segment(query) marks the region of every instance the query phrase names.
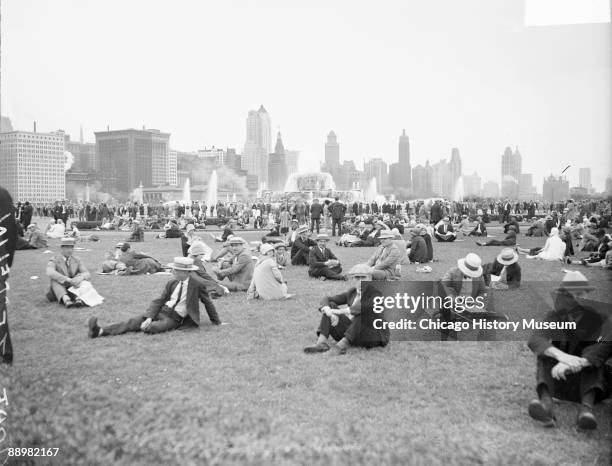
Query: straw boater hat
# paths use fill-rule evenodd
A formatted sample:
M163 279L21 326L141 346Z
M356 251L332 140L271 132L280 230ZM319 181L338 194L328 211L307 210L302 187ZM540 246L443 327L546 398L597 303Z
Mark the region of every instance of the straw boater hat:
M326 234L318 234L315 239L315 241L329 241L330 239L328 235Z
M507 266L514 264L518 261L518 255L513 249L509 248L504 248L497 257L497 261L501 264Z
M27 228L28 230L37 227L37 224L36 223L32 223L30 224L29 224Z
M477 255L473 253L468 253L465 258L460 258L457 262L458 267L463 273L469 277L473 278L477 278L481 276L483 271L481 258Z
M168 267L178 271L193 271L198 270L198 266L194 265L194 260L190 258L182 257L175 257L173 263L168 263Z
M365 222L364 221L360 221L362 222L359 222L358 227L361 228L365 228L366 226Z
M277 241L279 242L271 243L274 248L276 249L280 247L284 247L285 248L287 247L285 243L281 241Z
M264 243L260 248L260 254L265 255L271 251L273 251L275 246L270 243Z
M594 286L590 285L588 280L581 272L577 271L565 270L565 274L560 285L557 290L562 291L588 291L596 289Z
M122 248L124 243L122 242L120 242L116 244L115 248L118 249Z
M195 226L194 225L190 223L191 224L187 224L186 228L186 232L191 232L189 231L195 230Z
M295 223L299 225L299 221L296 219L291 219L291 223Z
M196 241L190 246L188 250L188 254L196 256L197 255L203 255L207 253L208 252L204 244L200 241Z
M395 237L395 235L389 230L385 230L381 232L378 238L381 239L394 239Z
M75 240L76 239L72 238L64 237L66 238L61 238L60 242L60 246L63 247L74 247L75 245Z
M296 230L298 234L303 233L308 231L308 226L304 225L303 225Z
M351 268L347 274L347 275L352 276L365 276L367 277L372 275L372 268L370 267L366 264L357 264Z

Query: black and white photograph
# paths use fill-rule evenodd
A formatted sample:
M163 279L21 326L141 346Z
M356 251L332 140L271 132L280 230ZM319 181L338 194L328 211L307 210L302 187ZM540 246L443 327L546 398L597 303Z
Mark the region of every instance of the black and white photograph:
M612 465L612 4L610 0L311 0L0 0L0 466L343 465Z

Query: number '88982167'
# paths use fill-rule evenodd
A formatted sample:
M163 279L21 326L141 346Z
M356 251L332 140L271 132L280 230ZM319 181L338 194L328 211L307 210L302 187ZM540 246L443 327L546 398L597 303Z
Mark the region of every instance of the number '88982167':
M9 457L21 457L44 456L56 456L59 452L59 448L28 448L23 447L19 448L7 448L7 453Z

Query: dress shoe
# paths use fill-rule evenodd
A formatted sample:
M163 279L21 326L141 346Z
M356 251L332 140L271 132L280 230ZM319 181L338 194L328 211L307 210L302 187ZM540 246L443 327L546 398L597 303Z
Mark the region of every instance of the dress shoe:
M347 348L337 346L336 344L335 346L331 347L329 353L331 356L335 356L344 355L347 353Z
M538 399L539 400L532 400L529 404L528 411L530 416L534 419L542 423L546 427L555 427L555 418L552 406L545 403Z
M313 346L306 347L304 348L304 352L309 354L314 353L319 353L326 352L330 350L330 347L328 343L324 342L317 344Z
M89 338L95 338L99 336L99 332L100 328L97 324L97 317L93 316L88 320L88 334Z
M591 407L582 404L577 420L577 424L580 429L587 430L592 430L597 428L597 421L594 415L593 415Z

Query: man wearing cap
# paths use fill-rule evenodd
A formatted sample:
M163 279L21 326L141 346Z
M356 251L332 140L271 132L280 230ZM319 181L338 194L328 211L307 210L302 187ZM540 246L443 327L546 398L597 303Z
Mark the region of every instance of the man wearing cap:
M521 268L518 262L518 254L510 248L504 248L492 263L483 264L483 277L487 286L499 289L516 289L520 287L521 277Z
M75 240L74 238L62 238L60 242L60 254L56 256L47 263L46 273L50 280L50 287L47 293L48 300L52 302L56 301L62 304L68 308L82 304L79 300L73 301L73 295L67 290L72 287L78 288L82 282L90 279L90 274L85 266L79 258L73 255Z
M261 298L266 300L285 299L290 297L287 291L287 285L278 267L275 257L275 249L273 244L266 243L261 246L260 250L261 256L255 266L252 279L249 287L247 291L247 299Z
M455 241L456 237L453 227L448 216L445 216L439 224L435 228L434 235L439 242L451 242Z
M477 255L473 253L468 253L465 258L460 258L457 262L457 266L449 269L443 276L440 281L440 293L443 298L448 297L455 298L461 296L466 297L471 296L475 300L478 298L483 299L486 295L486 288L483 276L483 271L481 258ZM440 311L441 320L448 322L454 320L454 309L443 307ZM449 330L441 330L441 339L446 340L450 337L456 339L456 332Z
M280 269L287 267L291 263L287 253L287 249L285 244L281 242L276 243L272 243L275 250L275 259Z
M554 426L556 420L553 408L553 397L581 403L577 421L578 428L589 430L597 428L597 421L592 411L594 403L606 398L611 389L605 379L605 365L612 365L612 327L609 316L602 314L582 300L588 292L594 289L582 273L575 271L567 271L554 297L554 310L545 316L542 322L549 324L547 329L535 330L528 341L528 345L537 357L536 388L538 399L531 401L528 410L531 417L550 427Z
M364 264L357 264L349 272L350 288L345 292L337 295L324 297L321 301L319 309L322 315L317 333L317 341L315 345L304 348L304 352L310 354L326 352L332 350L332 354L345 354L350 346L370 348L387 345L389 341L389 330L382 324L383 329L377 329L367 324L362 314L361 303L362 299L361 292L361 281L370 281L372 277L372 269ZM331 347L328 341L330 336L338 343ZM380 318L384 320L384 315L380 313Z
M214 305L207 292L204 282L196 275L191 273L198 269L191 258L175 257L173 263L167 265L173 269L174 277L167 283L160 297L152 302L144 315L132 318L126 321L103 327L99 327L95 315L88 320L88 337L93 338L104 336L119 335L124 333L142 331L146 333L160 333L176 329L184 324L188 324L198 326L200 322L199 301L204 304L208 315L213 324L220 325L221 323Z
M252 279L253 271L253 261L251 256L245 247L246 241L242 238L238 236L233 236L229 241L229 250L233 257L229 263L224 263L228 266L219 268L213 268L213 272L216 276L218 280L223 281L220 283L231 291L247 291Z
M315 238L316 246L311 248L309 252L309 256L308 260L309 268L308 272L309 276L323 280L329 279L334 280L346 280L345 276L341 274L342 270L340 262L332 251L326 247L329 240L328 234L320 234Z
M210 254L210 248L200 240L192 242L194 243L188 248L188 257L194 260L194 265L198 267L198 270L194 271L204 283L209 294L213 298L218 298L230 293L229 289L215 281L208 273L202 260L205 256Z
M203 242L203 239L196 234L195 224L190 223L186 225L185 232L181 234L181 245L183 257L187 257L189 248L195 241L199 241ZM211 253L212 249L209 248Z
M372 268L372 280L388 280L397 277L396 270L396 266L400 264L403 254L394 242L395 236L390 230L382 230L379 237L380 244L372 256L368 260L366 264Z
M297 229L298 236L293 243L291 249L291 261L292 265L309 265L309 254L311 248L316 247L316 243L308 237L308 227L305 224Z

